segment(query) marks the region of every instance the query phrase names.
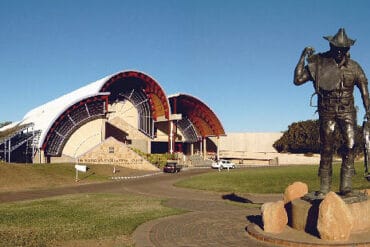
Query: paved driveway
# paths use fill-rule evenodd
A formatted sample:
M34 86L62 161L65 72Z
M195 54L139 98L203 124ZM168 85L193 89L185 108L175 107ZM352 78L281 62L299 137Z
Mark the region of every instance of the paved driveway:
M247 217L260 214L259 208L247 208L236 206L226 201L234 200L248 202L264 202L268 200L274 200L282 197L277 195L263 196L241 196L233 194L227 194L199 191L174 187L173 184L178 180L201 173L208 172L210 170L192 170L174 174L165 174L153 177L142 182L138 181L133 182L125 187L125 190L146 195L155 196L168 199L165 205L183 209L190 211L189 213L160 219L143 224L134 233L134 241L138 247L151 246L272 246L257 241L249 237L245 229L247 225L251 223Z

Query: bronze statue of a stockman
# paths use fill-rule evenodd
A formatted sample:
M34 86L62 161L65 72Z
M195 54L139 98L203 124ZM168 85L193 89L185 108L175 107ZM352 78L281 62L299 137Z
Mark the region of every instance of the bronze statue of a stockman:
M368 82L364 72L358 63L351 59L349 51L355 40L350 39L345 32L344 28L340 28L338 32L333 36L325 36L324 38L329 41L330 50L323 53L314 54L314 49L311 47L306 47L303 51L294 72L294 85L300 85L308 81L312 81L317 95L321 145L320 152L321 156L319 169L320 183L320 190L316 192L316 196L320 198L324 197L331 189L333 155L334 131L337 127L341 131L344 141L340 179L340 194L347 197L352 195L352 177L354 174L354 158L355 128L357 123L353 92L355 86L359 89L362 99L366 114L365 118L369 118L369 105ZM307 58L307 64L304 63Z

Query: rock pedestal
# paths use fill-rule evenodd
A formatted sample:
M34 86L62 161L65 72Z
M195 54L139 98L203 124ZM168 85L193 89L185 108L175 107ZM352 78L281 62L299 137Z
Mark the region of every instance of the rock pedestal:
M284 207L284 202L282 201L278 201L276 202L269 202L262 205L261 210L263 223L265 232L274 233L281 233L285 228L288 222L288 217L286 211Z
M319 209L320 201L317 201L309 202L300 198L297 199L292 201L291 204L291 212L290 214L291 216L289 220L290 222L290 226L295 229L300 231L304 231L318 236L317 227L317 222Z
M370 229L370 219L369 215L370 211L370 198L365 201L347 204L334 192L329 192L323 201L319 200L307 201L299 198L291 202L291 211L289 220L291 227L297 230L305 231L326 240L341 240L339 241L347 240L352 233L357 233L362 231L366 231Z
M294 182L294 183L288 186L285 190L283 198L285 204L290 202L298 198L300 198L304 196L304 195L308 193L308 188L307 184L300 182Z
M347 204L348 207L351 214L352 215L354 224L353 225L352 232L359 232L366 231L370 229L370 197L368 197L368 200L363 202L357 203Z
M333 192L329 192L321 203L319 207L319 211L317 224L317 228L320 235L321 239L328 240L333 240L337 241L341 240L345 241L349 239L353 226L353 218L351 214L349 209L345 203L337 194Z
M349 195L342 197L331 191L324 197L314 192L307 193L308 189L306 184L299 182L295 182L287 187L284 193L283 200L275 202L268 202L262 205L261 210L262 215L263 231L267 235L254 233L253 230L247 231L260 240L279 245L287 243L287 246L302 246L306 247L319 246L369 246L370 242L367 235L370 231L370 193L369 189L362 191L354 191ZM286 237L294 232L293 236ZM319 240L324 242L316 242Z

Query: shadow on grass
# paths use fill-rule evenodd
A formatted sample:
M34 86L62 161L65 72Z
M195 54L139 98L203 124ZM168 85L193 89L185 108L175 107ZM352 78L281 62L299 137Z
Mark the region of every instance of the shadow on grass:
M234 193L230 193L232 194L227 194L222 196L222 199L240 203L248 203L252 204L254 203L250 200L239 196Z

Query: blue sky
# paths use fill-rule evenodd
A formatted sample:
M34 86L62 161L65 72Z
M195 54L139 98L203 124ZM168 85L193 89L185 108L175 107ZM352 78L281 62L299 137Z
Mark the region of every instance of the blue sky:
M359 63L370 78L370 14L370 1L325 0L293 1L258 0L253 1L237 0L134 0L130 1L122 0L0 0L0 82L1 86L0 109L0 122L21 120L28 111L55 98L108 75L125 70L139 70L153 77L169 95L180 92L190 94L197 97L210 106L219 118L227 132L266 132L285 131L291 122L317 118L315 108L309 107L309 99L313 91L311 82L296 88L292 83L294 67L304 46L314 46L319 53L328 50L328 42L321 37L328 35L334 35L340 27L344 27L350 37L357 40L351 51L351 57ZM360 108L358 119L363 118L362 101L356 88L356 103Z

